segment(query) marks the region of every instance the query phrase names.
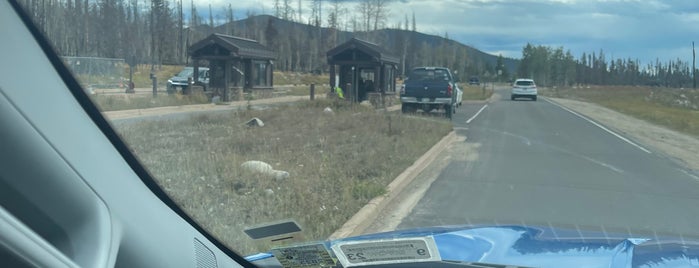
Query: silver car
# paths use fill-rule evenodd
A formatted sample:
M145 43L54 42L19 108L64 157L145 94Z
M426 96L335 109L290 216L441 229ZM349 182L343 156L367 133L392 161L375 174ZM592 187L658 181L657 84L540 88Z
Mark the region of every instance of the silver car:
M537 92L537 87L535 83L532 79L517 79L513 84L511 94L511 100L515 100L517 98L529 98L536 102L538 93Z
M184 91L189 85L189 79L193 77L194 69L193 67L185 67L184 69L174 76L167 80L167 93L174 93L179 86ZM208 86L209 82L209 68L203 67L199 67L199 73L198 77L199 82L204 88L205 91Z

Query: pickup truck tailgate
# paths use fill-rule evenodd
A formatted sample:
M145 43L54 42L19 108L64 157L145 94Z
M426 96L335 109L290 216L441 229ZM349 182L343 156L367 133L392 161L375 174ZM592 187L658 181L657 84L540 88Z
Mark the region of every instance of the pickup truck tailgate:
M451 75L448 69L444 68L438 68L422 67L413 69L409 77L405 82L404 86L405 86L402 96L409 97L413 97L419 99L450 98L453 90L452 79Z
M405 84L405 91L404 95L407 96L419 98L447 98L451 96L448 93L449 82L445 81L438 82L420 81L414 82L409 82Z

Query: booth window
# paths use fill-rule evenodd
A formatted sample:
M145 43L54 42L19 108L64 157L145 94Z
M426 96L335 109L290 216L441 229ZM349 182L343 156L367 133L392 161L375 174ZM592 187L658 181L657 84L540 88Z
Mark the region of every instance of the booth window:
M253 61L253 86L256 87L267 87L271 85L271 83L270 79L268 75L268 71L269 65L268 61Z

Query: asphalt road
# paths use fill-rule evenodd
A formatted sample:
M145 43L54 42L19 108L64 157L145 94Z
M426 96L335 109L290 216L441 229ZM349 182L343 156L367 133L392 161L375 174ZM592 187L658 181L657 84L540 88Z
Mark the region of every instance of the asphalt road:
M463 144L457 144L450 161L410 213L401 222L397 229L443 225L483 224L503 224L538 225L585 229L606 232L621 232L633 235L648 235L699 236L699 179L672 160L627 137L614 135L598 126L541 98L537 101L510 101L507 89L499 89L500 99L488 104L477 117L473 117L484 104L464 104L453 119L457 134L467 136Z

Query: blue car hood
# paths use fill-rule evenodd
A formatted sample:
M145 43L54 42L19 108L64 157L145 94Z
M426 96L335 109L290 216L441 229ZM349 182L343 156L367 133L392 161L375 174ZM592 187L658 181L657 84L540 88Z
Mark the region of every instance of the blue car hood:
M472 262L533 267L699 267L699 241L668 237L625 237L620 235L598 232L587 232L574 229L562 229L554 228L510 225L501 226L436 227L396 231L359 236L322 242L326 249L330 249L335 245L355 241L373 241L397 239L429 237L435 242L441 261ZM262 253L246 257L250 262L273 257L272 253ZM330 254L335 258L335 254L330 250Z

